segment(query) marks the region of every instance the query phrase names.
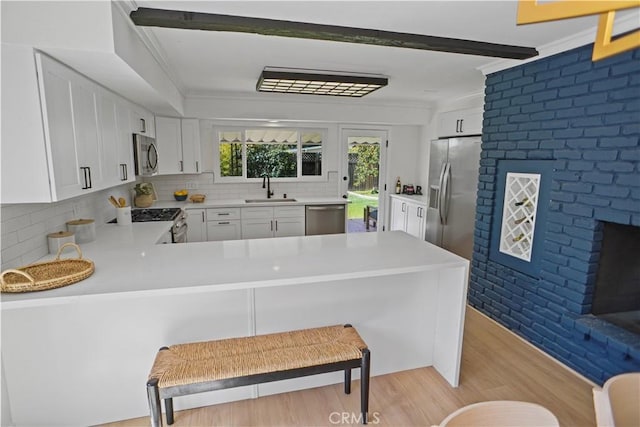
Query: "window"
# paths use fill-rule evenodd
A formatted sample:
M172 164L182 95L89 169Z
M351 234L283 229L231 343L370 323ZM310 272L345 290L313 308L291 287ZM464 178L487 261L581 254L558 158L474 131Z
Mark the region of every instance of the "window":
M225 180L235 181L260 178L267 174L272 178L278 178L294 180L304 178L323 176L322 160L325 130L263 127L254 127L247 129L220 129L214 132L217 139L218 149L219 176Z

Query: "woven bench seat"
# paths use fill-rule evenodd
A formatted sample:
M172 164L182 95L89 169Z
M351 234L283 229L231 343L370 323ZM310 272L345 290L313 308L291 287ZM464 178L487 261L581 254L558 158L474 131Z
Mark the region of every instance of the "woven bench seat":
M173 397L208 391L255 384L335 371L345 370L345 393L350 393L351 369L361 367L361 407L363 424L367 424L370 362L370 354L365 343L352 325L337 325L247 337L181 344L160 348L148 378L147 387L152 427L162 426L160 399L164 399L168 425L173 423Z

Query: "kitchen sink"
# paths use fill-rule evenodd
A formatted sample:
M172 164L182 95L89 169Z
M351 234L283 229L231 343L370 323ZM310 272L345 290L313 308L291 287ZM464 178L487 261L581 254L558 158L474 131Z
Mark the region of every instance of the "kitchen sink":
M285 198L287 199L281 198L264 198L262 199L246 199L245 202L248 203L271 203L276 202L274 203L285 202L295 202L296 200L297 199L289 198Z

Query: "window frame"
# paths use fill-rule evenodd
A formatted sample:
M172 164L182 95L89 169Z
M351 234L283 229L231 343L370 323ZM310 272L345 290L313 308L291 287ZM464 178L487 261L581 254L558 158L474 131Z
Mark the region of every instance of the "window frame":
M289 126L285 124L278 126L259 124L248 124L243 126L235 125L224 125L214 124L212 129L213 149L213 170L216 177L216 181L222 183L253 183L262 182L262 178L251 178L247 177L247 149L246 130L269 129L278 129L294 131L298 133L297 143L296 177L271 177L271 181L284 183L289 182L319 182L327 180L326 149L329 132L328 128L314 126L300 126L302 125ZM219 134L222 132L240 132L242 141L238 143L242 144L242 176L222 176L220 166L220 147ZM321 148L322 165L320 175L302 175L302 149L304 145L302 141L302 133L317 132L322 135Z

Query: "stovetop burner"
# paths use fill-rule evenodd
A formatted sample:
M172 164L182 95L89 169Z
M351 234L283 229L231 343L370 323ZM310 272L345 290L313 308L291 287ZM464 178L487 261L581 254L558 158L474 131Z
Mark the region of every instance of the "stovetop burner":
M132 210L132 221L135 222L162 221L173 221L179 214L181 210L180 208L150 208L146 209L136 209Z
M132 222L140 222L163 221L172 221L176 219L181 212L181 208L145 208L143 209L133 209L131 212L132 218ZM111 223L117 223L116 218L108 222Z

